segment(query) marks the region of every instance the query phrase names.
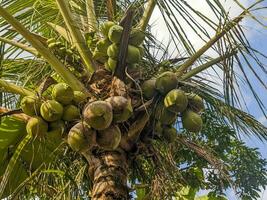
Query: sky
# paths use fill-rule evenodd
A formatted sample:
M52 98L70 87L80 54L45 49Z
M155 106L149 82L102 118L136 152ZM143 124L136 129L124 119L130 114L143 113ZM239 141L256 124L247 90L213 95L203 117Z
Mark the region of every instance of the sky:
M264 28L249 18L245 18L242 22L246 35L251 43L252 46L259 50L267 55L267 31L266 27ZM150 21L150 25L152 25L152 32L156 37L160 41L161 41L166 45L170 40L167 27L165 25L164 20L158 8L156 8L152 16ZM244 88L243 91L244 96L248 109L249 113L253 115L256 119L266 126L267 126L267 120L265 116L260 112L259 108L255 106L256 103L251 94ZM241 136L248 146L258 148L263 157L267 159L267 147L266 142L261 142L258 138L254 137L245 137ZM207 4L206 5L206 0L186 0L190 5L197 10L203 13L207 16L212 19L215 17ZM240 14L243 10L232 0L223 0L219 2L223 3L230 16L234 17ZM188 29L187 33L187 37L192 41L195 48L198 49L203 45L203 41L200 40L197 35ZM256 87L256 92L259 93L263 101L264 102L267 102L267 91L263 92L264 88L259 86L258 82L253 80L252 84ZM239 0L239 2L246 7L247 7L257 0ZM238 199L233 191L228 191L227 195L230 200L236 200ZM267 11L265 10L261 12L257 12L257 16L261 18L267 19ZM267 190L261 192L261 196L258 200L267 200ZM179 21L182 25L185 30L188 27L179 16L178 14L174 17L178 17ZM260 75L264 81L265 85L267 85L267 77L263 77L263 75L259 73L259 77ZM175 49L175 45L171 45L171 49L170 52L175 51L178 53ZM214 56L212 51L207 52L209 56ZM267 6L267 1L266 0L260 5ZM212 30L207 28L207 31L212 34L214 33ZM267 104L265 103L265 107Z

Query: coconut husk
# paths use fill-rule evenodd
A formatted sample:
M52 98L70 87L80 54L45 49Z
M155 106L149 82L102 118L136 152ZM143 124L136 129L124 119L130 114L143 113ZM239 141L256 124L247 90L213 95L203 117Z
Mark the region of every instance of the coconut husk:
M126 61L128 63L134 64L132 63L138 63L141 59L141 57L139 49L137 47L130 45L128 45L128 51Z
M129 43L130 44L136 46L138 46L142 44L145 39L145 33L139 29L133 29L130 34Z
M122 35L123 29L123 27L118 25L116 25L112 26L109 30L108 35L109 40L114 43L119 43Z
M161 94L165 95L166 94L173 89L175 89L176 88L178 84L178 80L175 73L168 71L163 73L162 73L156 80L155 86L156 84L156 88Z
M114 150L119 146L121 139L121 132L118 126L113 125L108 128L104 130L98 131L97 134L96 141L99 146L104 149L110 150Z
M97 130L103 130L109 127L113 119L113 116L112 107L110 103L103 101L94 101L96 102L89 103L85 108L83 112L83 115L84 119L86 122L88 124L93 128Z
M70 129L67 140L68 143L73 150L77 152L81 152L86 151L96 144L96 134L95 130L91 129L90 126L83 122L80 122L78 123Z
M30 116L34 116L39 114L40 113L41 101L37 96L25 96L21 101L20 105L23 112L28 115Z
M87 95L84 93L80 91L74 91L74 96L73 101L75 104L79 104L85 102L87 98Z
M119 54L119 49L118 45L114 43L115 44L110 45L107 50L107 54L109 58L110 57L114 59L117 59Z
M73 99L74 95L74 91L72 89L68 84L64 83L59 83L55 85L52 90L52 95L53 99L54 99L59 102L65 105L70 104Z
M176 120L177 118L177 114L169 111L166 109L163 102L159 102L156 107L155 112L155 118L160 121L163 125L169 125L173 124Z
M80 112L79 108L73 105L69 105L65 107L64 106L63 112L62 119L66 121L72 121L76 120L80 118Z
M187 131L194 132L196 133L201 131L203 123L201 116L195 112L191 110L186 110L182 115L182 119L183 129L184 127Z
M155 83L156 81L155 79L151 79L146 81L141 85L143 86L141 86L143 94L146 99L150 99L154 97L156 95L157 91L155 87Z
M195 112L199 113L200 112L204 110L205 108L203 100L199 95L192 93L188 94L187 93L187 97L189 102L189 108Z
M172 127L167 126L163 128L163 138L169 143L170 143L174 142L177 136L177 130L173 127Z
M109 29L113 26L115 25L115 23L111 21L107 21L103 23L100 25L100 31L103 35L104 36L107 38L108 38Z
M177 113L182 112L187 108L188 102L187 96L185 94L182 90L177 89L173 89L165 96L164 100L164 104L167 109L172 112Z
M41 106L40 111L41 115L45 120L49 122L55 121L60 120L63 114L63 106L58 102L54 100L46 100Z

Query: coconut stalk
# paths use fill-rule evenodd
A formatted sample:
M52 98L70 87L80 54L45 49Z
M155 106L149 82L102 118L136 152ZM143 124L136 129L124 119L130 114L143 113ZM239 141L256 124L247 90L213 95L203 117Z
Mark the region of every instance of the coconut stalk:
M38 52L35 48L31 47L19 42L12 40L7 39L2 37L0 37L0 41L1 41L15 47L17 47L30 53L36 56L38 56Z
M92 0L87 0L86 3L87 18L88 24L88 30L91 31L96 31L97 29L97 21L95 13L94 1Z
M157 1L155 0L149 0L147 4L147 6L144 12L143 16L140 21L139 24L140 29L143 31L145 31L151 17L154 9L156 5Z
M39 53L42 57L43 56L46 60L57 73L61 76L63 80L67 83L75 90L86 92L87 90L81 82L65 67L63 63L58 60L51 52L48 48L46 48L40 40L23 26L21 23L10 14L1 6L0 7L0 16L1 16L11 25L16 29L16 31L22 35Z
M227 33L239 23L244 17L248 12L247 11L243 11L239 16L235 18L231 21L226 24L223 29L214 36L201 48L193 55L181 66L179 68L177 72L176 73L178 77L181 77L186 70L194 64L197 59L198 59L212 46Z
M115 151L110 151L98 152L94 154L89 151L82 153L88 162L89 168L88 172L90 177L93 182L93 187L91 195L91 198L95 200L123 199L124 200L130 199L129 195L129 191L127 186L128 168L127 155L123 150L119 149Z
M180 80L183 81L184 81L190 78L203 71L216 64L217 64L222 61L236 54L236 51L232 51L232 52L222 56L216 58L200 66L193 69L187 73L182 76L181 76Z
M96 67L93 60L92 59L92 54L88 47L87 48L85 40L77 24L73 18L73 17L68 4L67 1L63 0L58 0L56 1L59 9L63 17L65 23L67 27L70 32L71 37L81 57L81 58L86 66L88 71L91 73L93 73L96 69Z
M34 92L27 89L23 87L19 86L16 85L8 82L2 79L0 79L0 89L10 93L17 94L24 96L28 96L36 94Z

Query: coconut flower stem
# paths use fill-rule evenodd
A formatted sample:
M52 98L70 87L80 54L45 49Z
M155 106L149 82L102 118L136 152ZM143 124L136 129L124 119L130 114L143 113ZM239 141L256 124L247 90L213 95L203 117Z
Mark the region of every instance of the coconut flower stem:
M18 86L14 84L8 82L2 79L0 79L0 86L1 90L15 94L19 94L23 96L34 95L35 93L31 91L20 86Z
M63 0L58 0L56 1L59 9L63 17L65 23L70 32L72 39L83 61L90 73L93 73L96 69L95 65L92 59L92 54L88 47L87 48L86 43L84 37L83 37L81 32L78 27L77 24L73 18L72 14L69 7L68 2Z
M187 73L182 76L181 76L180 80L184 81L192 77L201 72L218 63L232 56L237 53L236 51L232 51L232 52L222 56L216 58L200 66L193 69Z
M239 16L235 18L231 21L226 24L223 29L219 32L213 37L201 48L193 55L178 69L177 74L178 77L181 77L186 70L194 64L196 60L200 58L208 49L227 33L241 21L247 13L247 11L243 11Z
M157 1L155 0L149 0L147 4L147 6L144 12L143 16L140 21L139 24L140 29L143 31L145 31L151 17L154 9L156 5Z
M38 56L38 52L35 48L31 47L28 46L22 43L12 40L7 39L2 37L0 37L0 41L1 41L15 47L17 47L30 53L36 56Z
M61 76L64 81L70 85L74 90L83 91L87 91L83 84L65 67L63 63L58 60L54 54L52 54L50 50L46 47L43 44L38 38L38 37L34 35L29 31L16 19L9 13L6 10L6 9L0 6L0 16L1 16L11 25L16 29L16 31L22 35L39 53L42 57L43 56L46 60L57 73Z
M88 26L89 31L96 31L97 29L97 21L95 13L94 1L92 0L87 0L86 3L87 16L88 22L89 28Z

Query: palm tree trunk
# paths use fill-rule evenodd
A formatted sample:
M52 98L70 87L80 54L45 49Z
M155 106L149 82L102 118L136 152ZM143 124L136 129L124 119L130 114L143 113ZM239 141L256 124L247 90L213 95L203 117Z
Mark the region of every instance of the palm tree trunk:
M130 199L129 195L129 191L127 185L128 169L128 165L126 153L122 150L118 150L114 151L107 151L84 153L89 165L89 174L93 181L93 188L91 196L93 200L126 200Z

